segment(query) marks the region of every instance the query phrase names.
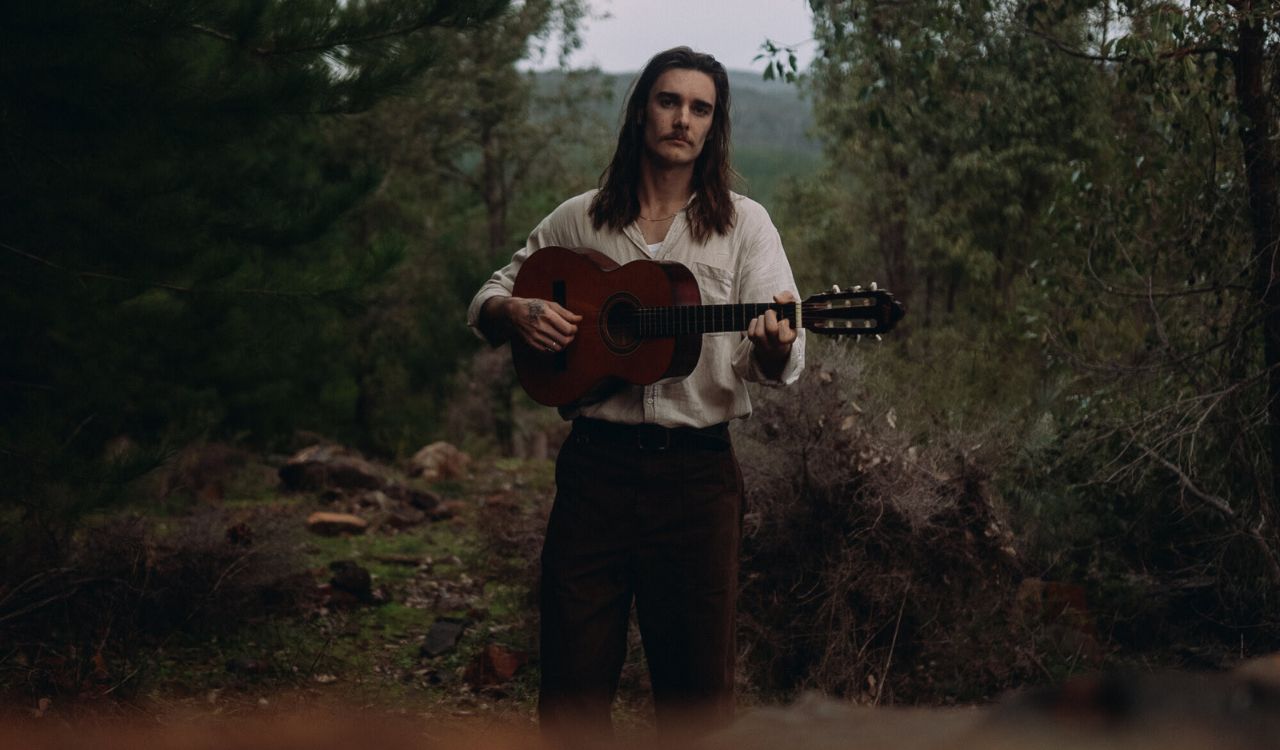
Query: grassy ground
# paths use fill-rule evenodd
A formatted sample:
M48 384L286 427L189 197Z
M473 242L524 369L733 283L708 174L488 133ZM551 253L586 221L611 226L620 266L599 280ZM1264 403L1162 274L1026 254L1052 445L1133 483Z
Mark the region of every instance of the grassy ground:
M177 628L132 649L129 657L108 663L110 677L90 691L44 695L23 685L23 664L11 664L2 674L12 713L61 715L68 718L111 715L161 721L257 715L354 706L376 713L518 727L534 723L537 686L536 607L533 593L541 534L555 488L551 461L504 459L473 462L466 478L421 485L455 509L453 517L399 529L383 524L361 535L319 536L304 530L309 513L330 508L318 495L285 494L261 481L227 481L227 495L216 504L218 538L224 527L242 523L256 533L253 549L283 545L305 593L302 604L283 613L231 616L229 626ZM643 664L637 647L623 675L618 722L622 730L646 731L650 710ZM352 561L369 571L378 604L345 605L328 596L331 562ZM469 673L491 643L527 662L508 680L485 684ZM210 508L177 504L145 517L156 538L175 538L193 514ZM443 617L468 622L455 647L439 656L424 655L422 645L434 622ZM244 470L260 478L272 473L255 466Z
M535 651L527 580L500 576L517 561L505 559L481 528L497 512L534 523L553 492L550 466L545 462L505 462L475 466L470 478L427 486L446 501L458 501L454 517L398 530L385 525L362 535L330 537L306 534L296 541L299 559L321 591L330 578L329 563L351 560L369 571L382 604L336 606L319 596L300 613L272 616L211 638L176 638L146 659L146 702L170 709L240 711L256 707L332 700L403 712L456 715L491 714L505 718L531 717L536 685L535 668L523 667L509 683L479 687L466 680L465 671L489 642L525 655ZM260 518L264 513L283 514L299 530L310 513L325 506L316 497L271 495L228 499L223 504L246 519ZM425 636L438 618L466 619L469 623L454 649L434 658L420 653Z

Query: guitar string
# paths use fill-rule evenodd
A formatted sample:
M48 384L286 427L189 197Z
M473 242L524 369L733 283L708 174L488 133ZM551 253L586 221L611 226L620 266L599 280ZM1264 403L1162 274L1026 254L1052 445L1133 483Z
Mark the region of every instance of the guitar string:
M793 320L794 305L790 303L739 303L719 305L691 305L636 308L632 311L641 335L674 329L723 328L727 323L730 327L721 331L742 330L747 324L747 318L755 318L755 314L771 308L784 315L784 319ZM801 304L801 312L810 314L827 309L820 304ZM692 310L692 314L685 313Z
M638 307L631 311L632 319L640 335L650 335L687 332L717 332L740 331L746 328L749 320L771 309L780 314L784 320L795 321L795 304L786 302L756 303L735 303L712 305L685 305ZM823 303L810 303L806 301L799 305L800 315L808 314L811 318L823 319L821 313L830 310L830 306ZM867 316L856 316L863 319L876 318L875 314Z

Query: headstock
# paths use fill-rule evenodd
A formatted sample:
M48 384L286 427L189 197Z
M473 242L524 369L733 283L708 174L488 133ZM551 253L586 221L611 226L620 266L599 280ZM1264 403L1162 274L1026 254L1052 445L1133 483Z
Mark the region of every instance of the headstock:
M874 282L866 289L858 285L843 291L836 285L829 291L809 296L802 304L802 324L804 328L819 334L830 335L878 335L888 332L905 316L905 308L886 290L879 290Z

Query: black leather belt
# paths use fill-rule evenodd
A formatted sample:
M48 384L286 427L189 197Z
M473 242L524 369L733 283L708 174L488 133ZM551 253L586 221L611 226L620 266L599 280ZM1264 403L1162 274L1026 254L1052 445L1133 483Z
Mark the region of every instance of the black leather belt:
M653 452L694 449L725 451L731 447L728 423L722 423L703 428L668 428L653 424L628 425L581 417L573 421L573 437L581 442L608 444L626 448Z

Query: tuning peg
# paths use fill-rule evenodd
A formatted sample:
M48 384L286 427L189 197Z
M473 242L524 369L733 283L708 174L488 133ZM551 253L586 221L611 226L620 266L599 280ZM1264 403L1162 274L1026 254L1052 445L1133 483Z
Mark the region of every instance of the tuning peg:
M839 286L833 284L830 291L833 293L837 294L841 291Z
M856 285L852 288L854 292L858 292L862 291L862 286L860 285Z
M870 285L870 290L872 291L876 291L877 289L877 283L873 281Z
M875 337L877 341L882 341L882 336L879 334L875 334Z

